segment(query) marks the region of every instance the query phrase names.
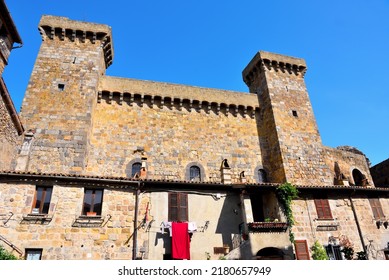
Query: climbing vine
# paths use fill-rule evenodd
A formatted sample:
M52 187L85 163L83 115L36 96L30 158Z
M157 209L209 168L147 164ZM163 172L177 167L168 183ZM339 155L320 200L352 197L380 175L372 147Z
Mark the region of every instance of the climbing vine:
M276 192L277 197L281 205L280 205L284 215L285 215L287 222L289 226L289 238L292 243L294 243L294 235L291 229L295 223L292 210L291 208L292 200L298 198L298 192L297 188L293 185L287 182L277 187Z

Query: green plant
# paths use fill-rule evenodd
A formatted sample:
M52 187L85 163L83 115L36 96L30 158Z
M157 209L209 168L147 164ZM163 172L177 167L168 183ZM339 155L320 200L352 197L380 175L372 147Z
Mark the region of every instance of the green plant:
M289 238L292 243L294 243L294 235L292 231L292 228L295 222L294 220L293 213L291 208L292 200L298 198L298 192L297 188L293 185L287 182L277 187L276 192L277 197L284 215L285 215L287 222L289 226Z
M205 252L206 258L208 260L212 259L211 258L211 256L209 252Z
M353 258L354 253L354 249L351 247L344 247L341 251L344 255L347 260L352 260Z
M367 260L367 257L365 252L363 251L359 251L361 252L357 252L357 260Z
M312 258L315 260L327 260L329 259L326 252L325 248L316 240L314 244L311 248L312 252Z
M6 250L0 245L0 260L17 260L18 258L16 257L11 253Z

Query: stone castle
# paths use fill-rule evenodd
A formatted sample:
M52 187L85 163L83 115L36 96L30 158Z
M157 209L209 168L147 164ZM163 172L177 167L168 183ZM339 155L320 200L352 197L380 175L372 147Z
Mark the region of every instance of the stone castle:
M38 27L43 41L23 100L20 117L25 132L19 138L0 175L0 204L4 212L0 235L23 257L49 259L207 259L227 258L232 259L310 259L313 242L318 241L324 245L331 260L345 258L340 251L346 239L353 244L355 252L361 251L370 259L384 259L388 257L389 228L385 213L389 213L388 189L375 185L370 174L368 162L363 153L350 147L329 148L322 144L304 80L307 67L303 59L261 51L257 53L241 74L249 89L248 93L106 76L105 71L113 63L114 53L111 28L106 25L71 20L63 17L42 16ZM294 225L290 224L283 213L276 189L285 182L293 183L300 195L293 201ZM188 226L184 233L190 235L189 255L174 256L176 224Z

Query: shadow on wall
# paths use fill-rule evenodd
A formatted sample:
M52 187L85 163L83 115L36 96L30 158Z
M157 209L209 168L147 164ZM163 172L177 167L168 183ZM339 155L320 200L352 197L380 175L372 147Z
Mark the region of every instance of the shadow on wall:
M224 246L225 244L229 246L230 250L234 250L233 236L242 234L240 225L243 223L243 215L241 205L240 198L238 194L229 194L224 201L218 220L215 234L216 233L222 235L222 240L223 244L219 244ZM246 249L251 253L251 245Z

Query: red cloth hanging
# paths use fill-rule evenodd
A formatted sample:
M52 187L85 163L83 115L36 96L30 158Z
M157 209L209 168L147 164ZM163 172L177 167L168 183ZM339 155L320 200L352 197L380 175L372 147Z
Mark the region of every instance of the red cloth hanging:
M172 225L172 258L175 259L185 259L189 260L190 258L190 239L188 231L188 223L179 223L173 222Z

